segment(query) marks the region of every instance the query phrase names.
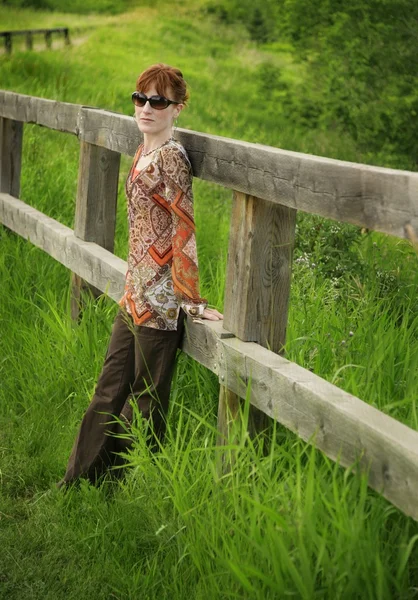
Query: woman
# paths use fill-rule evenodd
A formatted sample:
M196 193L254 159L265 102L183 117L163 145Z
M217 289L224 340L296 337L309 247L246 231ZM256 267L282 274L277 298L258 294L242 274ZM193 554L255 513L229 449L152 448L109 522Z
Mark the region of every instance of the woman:
M217 310L208 308L206 300L200 297L199 290L192 189L192 171L187 155L181 144L173 139L173 123L183 109L188 99L186 84L179 70L163 64L158 64L150 67L139 76L132 98L135 105L135 120L144 138L138 149L126 182L126 194L128 202L129 242L128 268L124 295L120 302L121 309L115 320L104 365L91 402L84 417L69 460L65 476L57 486L61 487L80 478L86 478L93 482L111 466L117 463L118 438L110 434L120 431L116 417L129 422L132 418L132 399L136 403L143 417L152 421L153 434L161 440L165 432L165 421L176 354L182 339L185 317L218 320L224 318Z

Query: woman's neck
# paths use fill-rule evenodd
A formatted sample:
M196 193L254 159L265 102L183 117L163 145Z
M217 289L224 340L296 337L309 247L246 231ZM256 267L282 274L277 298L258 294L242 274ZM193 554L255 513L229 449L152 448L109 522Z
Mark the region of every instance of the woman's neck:
M157 149L167 142L172 138L172 132L165 131L159 135L153 136L148 135L150 134L144 134L143 139L143 153L149 153Z

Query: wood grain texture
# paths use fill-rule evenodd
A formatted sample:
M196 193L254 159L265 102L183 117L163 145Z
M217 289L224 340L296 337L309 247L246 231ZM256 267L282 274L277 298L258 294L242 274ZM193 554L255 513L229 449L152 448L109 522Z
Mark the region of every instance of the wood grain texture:
M122 297L127 266L126 262L94 243L84 241L76 237L71 229L21 201L7 194L0 194L0 222L35 245L43 250L88 282L106 293L117 302Z
M291 208L395 235L402 238L406 238L405 227L409 222L418 232L418 173L365 165L288 151L276 148L194 132L182 131L179 136L187 150L196 176L256 197L262 198Z
M74 234L82 240L94 242L113 253L115 230L120 159L120 153L98 146L81 141L75 216ZM71 288L71 315L73 320L78 320L83 308L81 289L89 289L94 297L98 297L101 292L97 287L90 285L73 272Z
M142 134L139 133L138 127L132 116L127 116L103 110L82 107L80 111L79 132L79 138L84 141L93 144L104 147L110 150L131 156L134 156L138 146L142 139ZM134 111L134 107L132 104L132 115Z
M81 109L80 105L39 98L7 91L0 90L0 116L26 123L36 123L51 129L75 134L79 134L79 114Z
M233 333L241 340L256 342L276 353L280 353L285 344L291 279L292 259L295 238L296 210L258 198L234 191L232 207L225 291L224 316L225 328ZM251 437L269 429L269 417L252 405L250 410ZM231 408L231 413L236 414L233 409L236 402L234 393L221 385L219 402ZM221 437L227 437L229 428L224 419L220 419L217 424Z
M216 374L219 374L219 367L218 360L220 345L219 340L232 338L235 336L223 327L223 321L212 322L210 329L202 322L194 322L190 319L186 320L185 334L183 340L183 350L188 354L193 355L198 362Z
M93 241L108 250L113 252L114 242L120 158L120 154L107 149L84 142L80 143L80 156L74 232L76 236L86 241Z
M240 193L234 192L231 220L225 293L225 306L224 313L225 327L244 341L254 341L276 352L280 352L285 342L291 277L292 254L295 236L296 210Z
M241 398L236 394L224 386L221 385L218 408L218 429L219 433L217 443L218 446L226 445L233 442L230 435L232 423L238 419L241 402Z
M185 147L191 160L195 176L247 194L295 209L387 233L403 238L407 237L405 229L408 224L418 232L418 173L365 165L299 153L247 142L180 129L175 134ZM50 128L77 134L83 140L124 154L133 155L140 141L138 129L132 118L108 111L37 98L2 90L0 94L0 116L25 122L39 123Z
M176 135L188 152L195 176L247 194L295 209L391 234L403 238L407 237L404 227L409 224L418 232L418 173L365 165L299 153L197 132L178 129ZM135 124L130 117L122 117L116 113L84 109L85 117L80 132L82 139L132 156L140 140Z
M240 397L245 397L248 390L252 404L306 440L311 441L328 456L343 466L351 466L357 461L358 469L369 469L369 485L376 490L406 514L418 519L418 433L367 404L299 366L253 342L242 342L225 330L221 321L216 322L194 323L188 319L183 351L218 375L220 382ZM117 301L123 292L126 263L98 245L77 239L71 230L8 194L0 194L0 222L38 246L89 282L105 291Z
M23 123L9 119L0 117L0 191L19 197L20 193L20 183L23 136Z

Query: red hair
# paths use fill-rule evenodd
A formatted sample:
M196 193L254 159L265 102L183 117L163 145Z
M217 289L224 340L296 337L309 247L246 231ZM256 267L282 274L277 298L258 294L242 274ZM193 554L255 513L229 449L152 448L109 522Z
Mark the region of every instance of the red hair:
M140 92L144 92L150 87L154 85L157 93L163 96L168 95L170 99L186 105L189 95L187 89L187 85L180 70L176 68L162 63L158 63L147 68L138 78L136 84L136 90Z

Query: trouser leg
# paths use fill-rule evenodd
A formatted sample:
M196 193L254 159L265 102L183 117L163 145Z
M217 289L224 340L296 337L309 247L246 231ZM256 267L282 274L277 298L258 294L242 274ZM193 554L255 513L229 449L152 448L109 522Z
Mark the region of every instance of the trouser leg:
M177 349L180 347L184 331L184 322L185 316L184 312L180 311L177 331L165 331L142 327L135 328L135 380L121 412L122 425L116 425L116 433L123 434L129 432L133 417L133 408L131 404L135 403L144 419L152 421L152 432L161 442L164 437L166 429L166 417L168 410L171 385L175 364ZM119 450L125 450L131 446L132 441L129 435L117 440L116 444Z
M145 419L152 419L154 432L161 440L165 432L165 418L167 411L177 349L180 345L184 329L184 312L180 311L177 331L166 331L133 325L130 317L122 312L118 313L114 323L105 362L91 402L83 418L68 464L63 482L69 482L83 476L94 482L107 467L117 463L116 453L130 445L129 441L123 441L110 434L122 432L119 424L115 421L115 417L122 417L129 426L132 421L132 409L130 400L134 400Z
M133 331L125 314L119 312L114 322L105 361L90 404L84 416L70 456L64 478L65 483L81 477L85 477L93 481L102 473L110 461L113 448L113 438L109 435L116 426L110 422L119 415L129 393L135 373L135 344Z

